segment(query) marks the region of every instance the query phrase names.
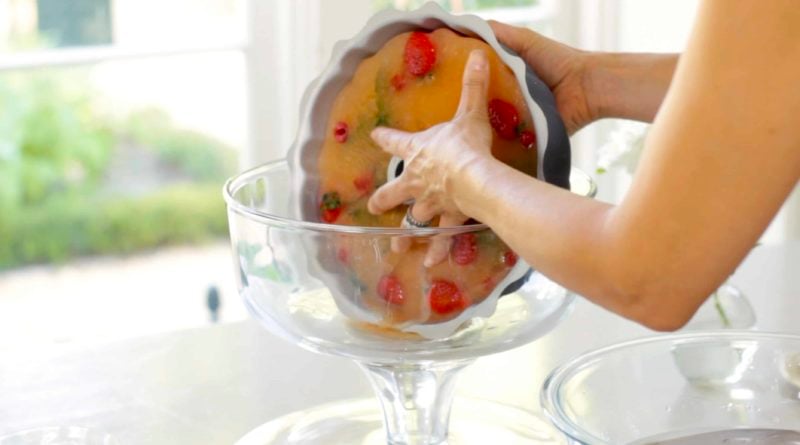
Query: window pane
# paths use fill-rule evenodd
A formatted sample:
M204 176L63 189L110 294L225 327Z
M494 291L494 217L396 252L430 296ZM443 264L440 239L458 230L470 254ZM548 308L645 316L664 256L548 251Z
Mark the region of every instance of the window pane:
M111 26L111 9L109 0L73 0L66 2L59 0L36 0L36 8L38 21L37 32L46 40L58 47L95 45L112 43Z
M224 319L243 317L230 264L226 213L220 190L226 178L236 171L245 135L244 59L237 51L133 61L115 61L82 68L42 69L0 73L0 297L0 350L21 339L105 340L205 324L210 319L206 301L210 286L216 286L223 299Z
M10 52L34 49L73 47L111 44L125 47L195 45L204 42L227 42L243 40L243 0L68 0L0 0L0 52Z

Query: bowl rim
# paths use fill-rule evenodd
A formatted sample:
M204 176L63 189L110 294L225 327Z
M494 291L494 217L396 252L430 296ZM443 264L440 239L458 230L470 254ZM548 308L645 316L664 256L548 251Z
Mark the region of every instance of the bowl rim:
M328 232L333 233L386 236L390 235L403 236L414 236L451 235L488 230L489 228L485 223L447 227L408 228L400 227L375 227L340 225L321 222L306 221L287 216L281 216L259 210L238 201L234 196L242 187L267 173L285 166L287 173L292 174L288 159L277 159L255 167L240 173L228 179L223 187L223 195L229 210L254 221L268 225L317 232Z
M653 335L617 343L589 351L572 358L552 370L546 378L540 392L540 404L546 416L555 427L568 437L581 443L596 445L614 445L586 431L570 419L566 414L560 402L559 394L563 384L580 371L613 353L648 345L662 343L677 345L695 343L711 340L739 340L743 341L776 340L790 340L800 342L800 335L783 332L755 331L743 329L727 329L723 330L714 330Z
M371 227L342 225L300 220L286 216L281 216L261 211L238 201L234 196L243 186L272 171L284 167L288 173L292 174L288 159L277 159L242 172L228 179L223 186L223 196L229 210L253 221L272 226L316 232L324 232L344 234L387 236L419 236L452 235L477 232L492 229L487 225L482 223L456 226L419 228L391 227ZM596 183L587 173L572 166L571 175L578 175L588 186L586 193L580 195L590 198L597 193Z

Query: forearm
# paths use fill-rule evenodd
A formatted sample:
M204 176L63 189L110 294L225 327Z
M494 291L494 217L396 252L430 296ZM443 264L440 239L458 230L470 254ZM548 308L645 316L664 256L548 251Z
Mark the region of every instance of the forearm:
M611 288L615 280L608 274L610 246L604 233L606 222L614 208L608 204L579 196L536 180L496 161L477 162L454 180L453 189L457 204L464 213L488 225L525 260L533 267L565 286L617 312L630 317L627 301L615 296L618 290Z
M675 245L677 239L668 227L661 230L666 216L654 214L654 218L662 223L637 225L629 213L630 205L614 206L579 196L529 177L496 161L492 160L474 165L454 182L453 192L461 197L456 203L464 213L487 224L529 264L560 284L612 311L656 330L673 330L685 323L716 284L714 276L725 276L711 271L705 275L691 275L698 262L708 262L700 257L687 262L686 250ZM717 263L712 267L725 269L730 266Z
M781 39L792 48L776 47L770 52L747 49L745 53L761 56L753 66L776 66L767 76L763 70L738 70L738 52L724 52L731 36L713 36L713 42L701 44L720 48L689 51L675 78L675 88L664 101L664 114L660 114L649 134L646 148L631 190L619 206L613 207L576 196L529 177L491 159L475 163L455 178L451 192L462 212L489 225L532 266L568 288L617 313L659 330L678 329L745 256L800 178L800 151L796 150L800 134L793 122L797 113L787 112L800 104L800 91L789 88L800 69L796 58L784 56L800 50L792 44L798 39ZM762 84L763 88L734 95L727 93L741 85ZM739 37L742 46L753 45L746 37ZM712 60L708 53L724 54Z
M570 289L615 312L656 329L676 329L686 322L714 289L725 280L746 255L800 179L800 132L796 124L800 89L792 88L800 71L800 29L789 24L800 22L800 11L793 0L727 2L722 0L706 0L701 7L691 41L678 67L676 55L617 55L597 54L586 56L593 75L587 82L596 118L609 117L654 120L634 182L622 203L615 207L577 196L527 176L487 156L467 164L444 188L461 212L487 224L533 267Z
M614 53L589 53L586 57L586 65L584 85L590 107L597 118L621 118L649 122L653 120L671 83L679 57L677 54L636 54Z

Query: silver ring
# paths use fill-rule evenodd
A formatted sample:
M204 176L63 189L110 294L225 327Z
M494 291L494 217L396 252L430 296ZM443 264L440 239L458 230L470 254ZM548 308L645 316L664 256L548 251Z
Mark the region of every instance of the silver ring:
M403 221L404 225L417 228L426 228L430 227L433 220L424 221L420 221L413 217L412 214L413 204L408 207Z

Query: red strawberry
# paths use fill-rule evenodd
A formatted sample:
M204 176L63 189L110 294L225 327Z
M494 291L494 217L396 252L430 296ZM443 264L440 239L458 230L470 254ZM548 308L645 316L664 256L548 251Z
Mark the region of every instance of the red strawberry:
M377 292L380 297L389 303L394 304L402 304L405 298L403 289L397 277L393 275L386 275L381 278L377 286Z
M484 292L491 292L495 287L497 283L497 281L493 276L489 276L483 280L482 283Z
M331 223L337 220L342 211L342 206L340 197L337 192L328 192L323 195L320 206L322 220L327 223Z
M436 313L442 315L460 310L466 307L467 303L459 288L453 283L449 281L438 279L440 280L434 280L428 293L428 297L431 309Z
M348 251L344 247L340 247L337 252L337 259L343 264L348 264L349 262L349 256Z
M517 127L519 124L519 116L517 111L513 105L500 99L491 99L488 106L489 117L491 125L501 138L509 140L515 139L517 135Z
M324 222L328 223L332 223L336 221L341 213L341 207L336 209L323 209L322 214L322 218Z
M343 143L347 141L348 137L348 127L347 123L339 121L334 127L333 131L334 137L337 142Z
M373 173L370 172L354 179L353 182L355 188L363 194L367 194L373 190L374 186L374 178Z
M477 259L478 253L477 240L475 234L471 233L467 233L454 236L453 243L451 249L451 253L454 260L458 265L466 265L471 263Z
M396 74L390 79L391 84L395 91L399 91L403 90L406 84L406 78L401 74Z
M407 70L410 74L420 77L426 75L432 70L436 60L436 49L426 33L418 32L413 32L410 36L405 45L404 58Z
M534 148L536 143L536 137L534 132L529 130L525 130L520 133L520 141L524 148L529 150Z
M506 251L503 255L502 260L505 265L510 268L515 266L517 262L518 258L518 256L512 251Z

